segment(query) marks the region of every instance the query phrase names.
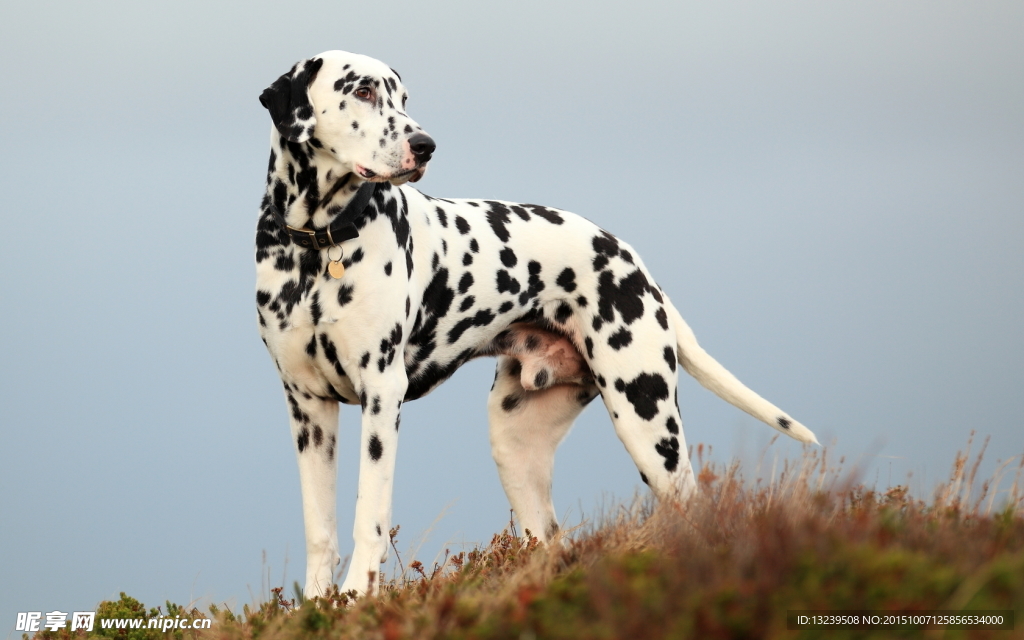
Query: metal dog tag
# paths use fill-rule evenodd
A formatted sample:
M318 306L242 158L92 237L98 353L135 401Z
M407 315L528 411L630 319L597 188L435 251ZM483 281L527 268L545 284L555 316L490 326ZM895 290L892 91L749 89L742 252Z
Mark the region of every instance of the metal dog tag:
M342 278L345 272L345 268L341 261L335 261L331 260L328 265L328 271L332 278L337 279Z

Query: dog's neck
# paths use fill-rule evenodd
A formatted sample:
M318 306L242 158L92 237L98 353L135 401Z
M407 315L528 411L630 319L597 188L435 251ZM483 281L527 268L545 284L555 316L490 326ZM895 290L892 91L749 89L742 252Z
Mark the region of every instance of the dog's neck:
M269 164L266 195L269 203L277 207L290 227L320 229L328 226L345 207L365 181L354 173L347 172L341 164L309 143L294 143L282 140L281 136L274 136Z

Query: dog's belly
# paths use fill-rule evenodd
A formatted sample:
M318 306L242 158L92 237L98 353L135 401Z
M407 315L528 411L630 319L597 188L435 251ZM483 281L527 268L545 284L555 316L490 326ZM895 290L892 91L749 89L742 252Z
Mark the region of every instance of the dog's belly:
M405 361L409 384L406 400L422 397L449 377L460 365L478 355L496 355L499 351L489 348L495 336L516 322L527 322L561 335L579 351L584 345L583 317L594 312L598 299L594 243L606 242L603 232L590 222L571 213L534 205L489 201L431 199L411 189L406 189L416 250L415 287L423 293L406 346Z

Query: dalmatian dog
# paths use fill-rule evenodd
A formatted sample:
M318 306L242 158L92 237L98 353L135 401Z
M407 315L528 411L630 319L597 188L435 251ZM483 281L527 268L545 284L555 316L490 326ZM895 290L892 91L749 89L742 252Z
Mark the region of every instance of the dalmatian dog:
M256 233L257 302L260 333L282 379L300 473L307 553L305 595L317 596L330 587L340 561L336 517L337 438L339 402L361 406L361 444L353 552L341 590L374 594L380 565L387 557L401 405L429 393L470 358L497 356L497 372L488 400L490 439L502 486L523 529L547 543L557 536L558 525L550 494L555 450L585 406L599 395L642 479L660 499L682 500L696 489L677 404L676 381L679 366L720 397L798 441L817 442L809 430L742 384L698 345L693 333L629 245L578 215L543 206L490 200L441 199L425 195L408 184L422 178L436 144L406 112L407 92L398 73L373 58L332 50L296 64L259 96L273 121L269 165Z

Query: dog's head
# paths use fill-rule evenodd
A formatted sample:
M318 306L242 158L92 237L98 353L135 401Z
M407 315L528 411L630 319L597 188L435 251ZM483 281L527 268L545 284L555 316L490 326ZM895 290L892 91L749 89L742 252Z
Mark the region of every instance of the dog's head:
M269 111L275 127L284 138L295 143L308 143L322 154L342 165L342 171L354 173L366 180L398 184L421 179L435 147L435 142L404 112L408 94L397 73L381 62L365 56L339 51L330 51L297 63L261 94L260 102Z

